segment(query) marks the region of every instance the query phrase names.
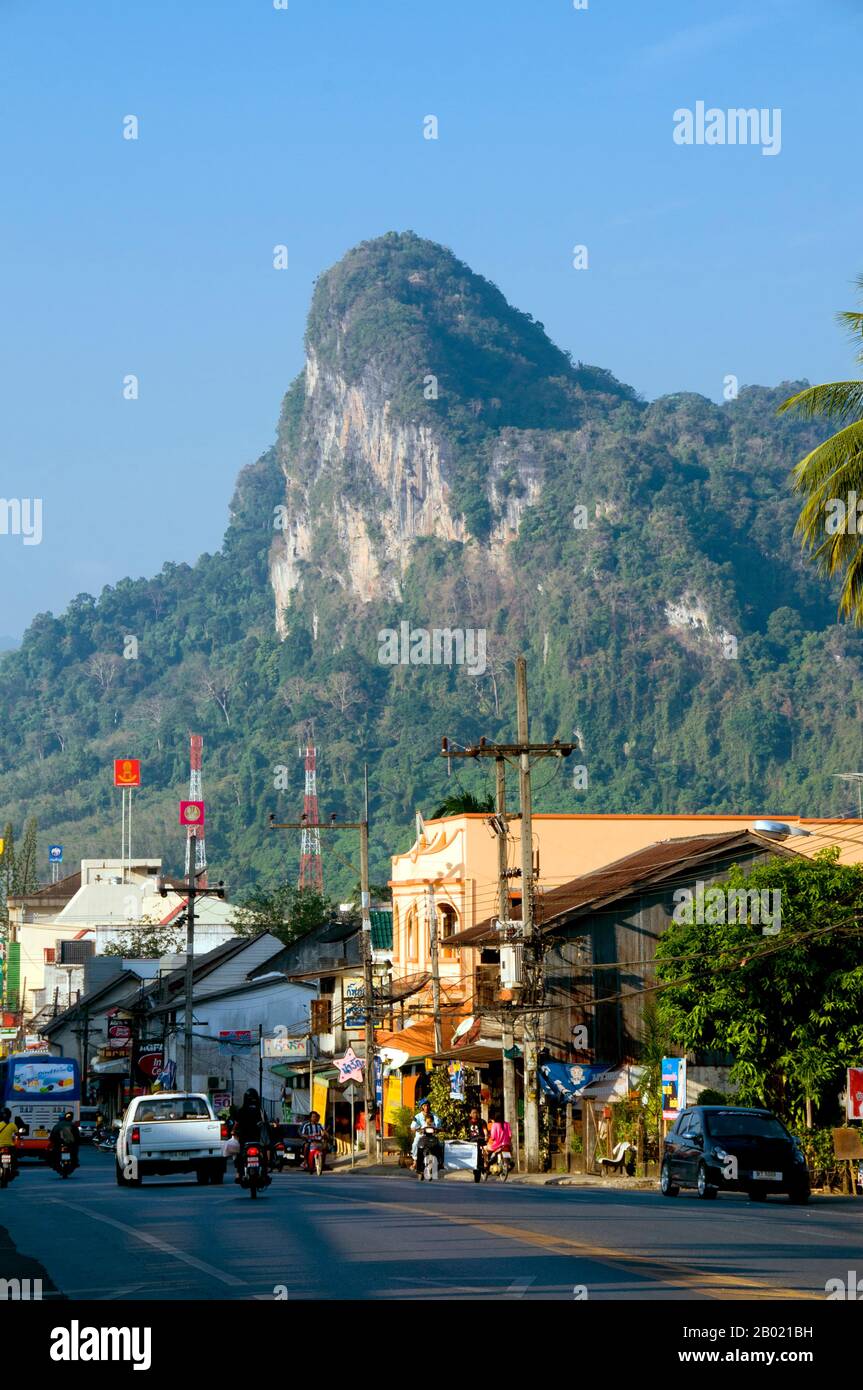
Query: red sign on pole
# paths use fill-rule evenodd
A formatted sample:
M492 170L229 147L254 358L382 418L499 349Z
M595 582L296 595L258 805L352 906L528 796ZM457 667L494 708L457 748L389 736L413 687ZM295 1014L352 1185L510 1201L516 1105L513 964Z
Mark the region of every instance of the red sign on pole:
M124 758L114 760L114 785L120 787L140 787L141 780L140 760Z
M181 801L179 821L182 826L195 827L203 826L205 822L205 806L203 801Z

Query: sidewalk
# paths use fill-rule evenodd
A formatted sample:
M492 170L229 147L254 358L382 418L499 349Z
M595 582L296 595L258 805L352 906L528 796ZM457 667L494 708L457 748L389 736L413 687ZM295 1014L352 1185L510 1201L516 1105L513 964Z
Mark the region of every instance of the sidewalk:
M512 1173L506 1185L524 1185L590 1187L626 1189L633 1190L658 1190L658 1178L636 1178L565 1173L544 1172L540 1173ZM357 1155L353 1169L348 1158L337 1158L332 1164L332 1171L339 1174L393 1177L416 1181L416 1176L412 1169L400 1167L395 1159L382 1163L367 1161L364 1155ZM464 1170L447 1173L443 1179L447 1182L473 1182L473 1173Z

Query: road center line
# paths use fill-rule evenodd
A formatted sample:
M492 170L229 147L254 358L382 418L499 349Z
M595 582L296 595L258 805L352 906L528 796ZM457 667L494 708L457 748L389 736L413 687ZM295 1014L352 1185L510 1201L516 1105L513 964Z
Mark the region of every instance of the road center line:
M811 1301L816 1295L782 1287L774 1287L753 1279L680 1265L662 1258L617 1250L589 1242L531 1231L497 1222L462 1216L452 1212L388 1200L380 1201L365 1198L341 1196L319 1188L315 1195L371 1207L402 1211L414 1215L426 1215L458 1225L471 1227L499 1238L539 1247L551 1253L579 1256L631 1271L633 1265L646 1273L651 1273L663 1282L681 1285L719 1301L747 1296L755 1300L796 1300Z
M232 1287L245 1287L246 1281L213 1266L186 1253L158 1237L110 1217L93 1212L78 1204L62 1201L58 1198L49 1198L51 1202L82 1214L95 1221L109 1225L142 1242Z

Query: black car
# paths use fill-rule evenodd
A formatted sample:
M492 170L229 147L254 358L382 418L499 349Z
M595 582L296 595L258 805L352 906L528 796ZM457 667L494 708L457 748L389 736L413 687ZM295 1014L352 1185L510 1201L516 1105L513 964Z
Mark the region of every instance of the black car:
M785 1192L792 1203L803 1204L808 1201L810 1192L808 1171L804 1155L798 1143L777 1117L767 1110L730 1106L694 1106L683 1111L665 1138L659 1186L665 1197L676 1197L681 1187L694 1188L703 1199L715 1198L719 1190L744 1191L754 1200L764 1200L769 1193Z
M283 1143L285 1152L285 1161L289 1163L298 1164L302 1161L304 1147L306 1142L302 1135L302 1123L279 1123L278 1128L278 1139Z

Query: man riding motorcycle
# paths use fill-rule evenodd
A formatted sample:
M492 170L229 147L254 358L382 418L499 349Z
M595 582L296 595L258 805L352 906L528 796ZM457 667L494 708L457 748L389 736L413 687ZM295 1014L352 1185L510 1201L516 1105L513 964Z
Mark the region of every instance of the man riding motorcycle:
M50 1164L59 1172L61 1161L61 1153L65 1151L70 1152L73 1170L79 1166L79 1157L80 1137L77 1124L74 1120L74 1113L70 1110L55 1124L50 1135Z
M244 1151L247 1144L256 1144L260 1146L262 1175L268 1182L269 1127L257 1091L250 1087L244 1094L243 1103L236 1115L233 1129L234 1137L240 1142L240 1149L235 1159L236 1176L235 1181L241 1183L244 1166Z
M430 1149L435 1153L441 1166L443 1162L443 1148L438 1135L441 1125L439 1117L433 1113L430 1102L424 1101L411 1123L411 1128L414 1132L414 1139L412 1147L412 1154L419 1179L423 1181L424 1171L425 1153ZM427 1129L433 1129L433 1134L426 1134Z
M303 1165L308 1168L308 1157L310 1142L313 1138L320 1141L323 1154L323 1167L326 1168L326 1156L328 1149L328 1133L325 1127L320 1122L319 1111L310 1111L309 1120L304 1123L301 1130L301 1134L305 1141L303 1151Z
M5 1149L11 1151L12 1161L12 1177L17 1173L17 1153L16 1149L18 1132L18 1128L12 1118L12 1111L5 1107L0 1114L0 1150Z

